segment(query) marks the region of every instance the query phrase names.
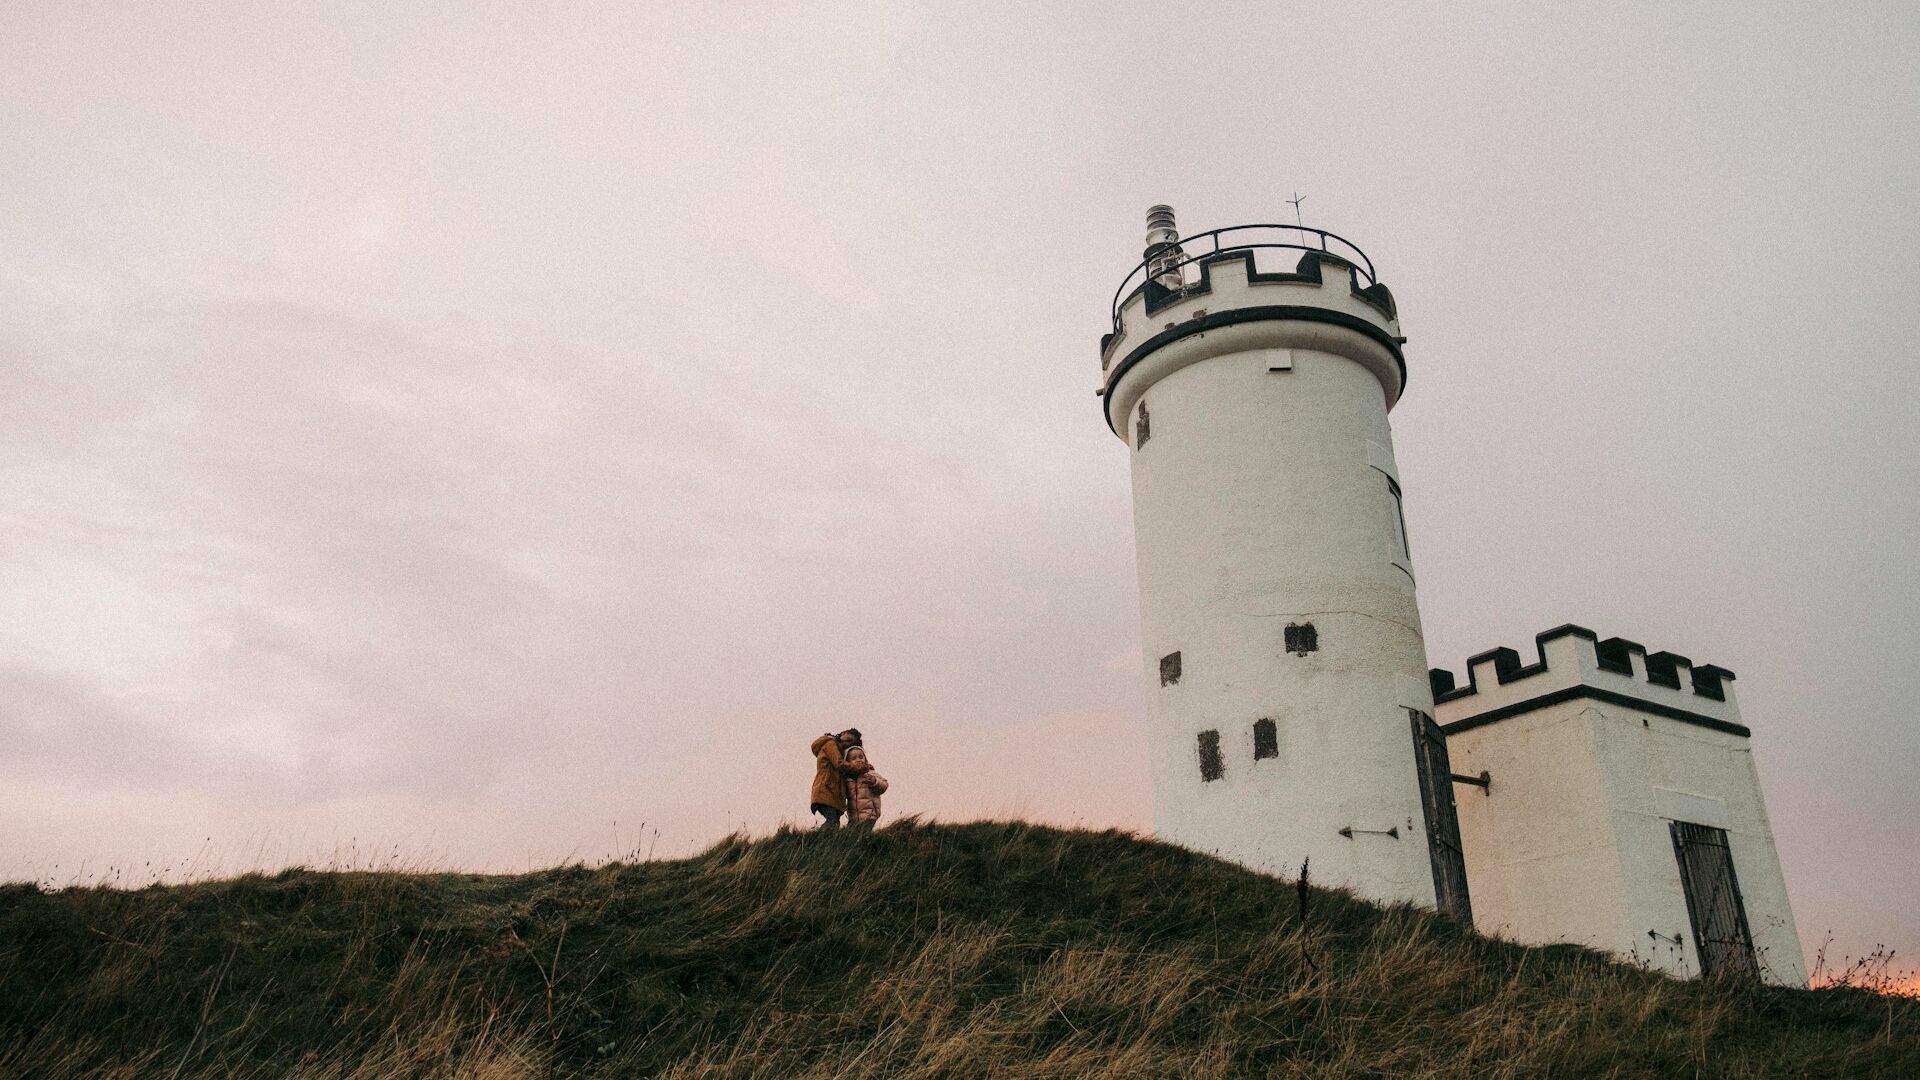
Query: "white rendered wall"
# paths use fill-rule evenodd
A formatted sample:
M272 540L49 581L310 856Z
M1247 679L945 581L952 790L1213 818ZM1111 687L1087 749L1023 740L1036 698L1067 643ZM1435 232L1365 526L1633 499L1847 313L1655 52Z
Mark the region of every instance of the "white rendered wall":
M1668 824L1675 819L1725 829L1763 979L1780 984L1805 985L1807 974L1747 737L1666 716L1629 704L1575 697L1449 734L1448 745L1455 773L1489 772L1493 786L1485 793L1463 785L1455 792L1477 929L1528 944L1568 942L1599 948L1681 977L1698 975L1698 959ZM1574 686L1596 687L1738 724L1738 706L1692 693L1684 666L1679 690L1646 682L1643 654L1632 652L1633 675L1598 669L1590 640L1565 635L1542 645L1547 669L1500 685L1490 663L1475 667L1477 693L1439 703L1436 717L1445 725Z
M1353 329L1309 321L1261 321L1216 329L1165 345L1108 387L1109 407L1122 436L1133 445L1140 402L1150 410L1150 438L1131 451L1143 642L1150 699L1156 831L1164 838L1265 870L1293 875L1309 857L1314 880L1348 886L1365 897L1433 906L1434 885L1407 710L1432 711L1411 568L1397 556L1388 479L1394 470L1387 409L1400 388L1397 362L1384 346ZM1153 334L1205 313L1257 305L1313 306L1355 315L1397 336L1398 326L1356 296L1346 267L1327 263L1324 283L1248 283L1242 263L1231 260L1212 266L1212 290L1147 317L1136 299L1109 358L1122 357ZM1209 783L1201 778L1197 735L1218 730L1225 775ZM1295 656L1283 648L1286 625L1312 622L1319 649ZM1252 728L1263 717L1276 722L1278 757L1255 761ZM1161 657L1181 653L1180 681L1161 685Z
M1453 771L1466 775L1488 771L1494 786L1485 791L1459 784L1455 792L1475 925L1482 932L1527 944L1570 942L1627 954L1635 950L1603 774L1596 764L1592 726L1586 714L1591 702L1576 699L1447 738Z

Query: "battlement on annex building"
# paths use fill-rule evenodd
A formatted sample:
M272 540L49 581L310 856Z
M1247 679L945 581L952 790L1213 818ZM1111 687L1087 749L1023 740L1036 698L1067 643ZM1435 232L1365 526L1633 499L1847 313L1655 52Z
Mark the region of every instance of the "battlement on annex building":
M1650 652L1636 642L1617 637L1603 639L1585 627L1567 624L1535 636L1537 660L1524 666L1518 651L1504 646L1468 658L1466 685L1458 685L1452 671L1434 667L1429 674L1438 720L1449 735L1573 698L1589 698L1618 704L1744 737L1748 736L1731 689L1734 672L1711 664L1696 665L1687 657L1666 651Z

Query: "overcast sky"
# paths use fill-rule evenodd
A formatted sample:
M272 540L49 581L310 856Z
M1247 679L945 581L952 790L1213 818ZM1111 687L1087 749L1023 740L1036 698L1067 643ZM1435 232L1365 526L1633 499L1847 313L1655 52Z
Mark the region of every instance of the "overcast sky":
M348 858L506 869L648 849L677 856L726 832L804 818L812 734L858 724L895 788L888 810L1146 827L1150 821L1127 457L1099 414L1097 345L1113 288L1139 256L1146 206L1170 201L1187 230L1289 218L1296 189L1308 221L1357 240L1400 300L1411 385L1392 416L1432 663L1443 666L1569 620L1734 669L1804 939L1920 952L1920 570L1916 569L1920 291L1920 20L1911 4L1341 5L1339 17L1276 5L430 5L86 4L63 0L0 11L0 876L54 880Z

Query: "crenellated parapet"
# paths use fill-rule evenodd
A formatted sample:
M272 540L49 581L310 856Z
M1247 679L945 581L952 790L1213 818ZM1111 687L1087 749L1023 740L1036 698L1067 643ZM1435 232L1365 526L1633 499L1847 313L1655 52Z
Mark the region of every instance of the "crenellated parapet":
M1263 225L1220 230L1178 242L1192 246L1209 237L1221 247L1200 256L1163 244L1150 247L1148 256L1125 281L1115 299L1111 329L1101 338L1102 394L1110 428L1119 434L1118 417L1125 417L1146 387L1176 370L1215 356L1258 350L1284 351L1306 349L1347 357L1371 371L1380 382L1389 409L1398 401L1407 380L1402 335L1392 292L1376 278L1364 254L1342 240L1338 251L1267 239L1262 231L1283 228ZM1256 258L1274 257L1275 249L1298 257L1292 272L1262 271ZM1306 229L1325 243L1339 238Z
M1436 705L1436 718L1449 734L1477 727L1555 703L1582 697L1628 705L1647 712L1746 737L1751 731L1742 724L1730 684L1735 673L1715 665L1696 665L1685 656L1665 651L1649 653L1641 644L1619 637L1604 639L1585 627L1569 624L1536 635L1536 660L1524 664L1518 651L1503 646L1468 658L1466 685L1458 685L1452 671L1435 667L1429 674Z
M1151 325L1150 321L1177 304L1210 296L1214 293L1214 268L1238 263L1242 270L1237 279L1242 284L1325 287L1330 276L1335 285L1346 285L1349 295L1373 308L1382 321L1397 331L1397 308L1391 292L1384 283L1371 280L1371 273L1350 260L1329 252L1305 250L1291 273L1260 272L1255 265L1255 249L1233 248L1190 261L1198 276L1175 285L1148 278L1119 301L1114 313L1114 329L1102 336L1100 347L1104 370L1110 370L1119 347Z

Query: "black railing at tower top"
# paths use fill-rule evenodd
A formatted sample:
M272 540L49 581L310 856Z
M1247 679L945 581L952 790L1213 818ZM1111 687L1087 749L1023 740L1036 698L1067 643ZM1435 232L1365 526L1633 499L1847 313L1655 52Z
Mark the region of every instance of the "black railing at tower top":
M1181 238L1177 244L1178 256L1170 259L1165 251L1152 253L1134 267L1116 291L1112 306L1113 328L1120 328L1120 312L1127 299L1151 279L1170 274L1184 274L1185 267L1226 253L1280 249L1329 254L1355 266L1363 280L1362 288L1378 283L1374 268L1364 252L1351 242L1333 233L1301 225L1251 224L1221 228ZM1245 240L1228 239L1228 234L1254 234ZM1205 245L1205 250L1195 251L1195 245Z

